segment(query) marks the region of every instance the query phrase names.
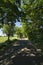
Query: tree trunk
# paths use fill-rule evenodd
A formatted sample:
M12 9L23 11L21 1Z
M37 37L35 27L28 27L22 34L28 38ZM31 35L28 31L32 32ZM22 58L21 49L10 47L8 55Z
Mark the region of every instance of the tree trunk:
M8 42L9 40L9 35L8 37Z
M11 40L9 39L10 35L8 33L8 41Z

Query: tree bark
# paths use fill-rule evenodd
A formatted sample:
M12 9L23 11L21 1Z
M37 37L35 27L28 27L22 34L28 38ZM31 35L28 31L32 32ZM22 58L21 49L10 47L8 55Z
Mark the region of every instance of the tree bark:
M10 35L8 33L8 41L11 40L9 39Z

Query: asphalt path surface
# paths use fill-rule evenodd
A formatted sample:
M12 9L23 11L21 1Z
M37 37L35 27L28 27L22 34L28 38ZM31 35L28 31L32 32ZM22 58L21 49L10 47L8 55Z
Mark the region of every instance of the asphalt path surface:
M36 48L27 40L19 40L14 42L13 42L11 46L10 45L7 49L3 50L0 50L0 65L19 65L17 64L21 65L26 64L24 65L35 65L35 61L34 60L36 57L36 50L35 52ZM43 65L42 63L40 64L36 64L39 65ZM25 60L25 61L24 62L24 60ZM38 61L38 63L39 63L39 62ZM28 63L29 63L30 64L28 64Z

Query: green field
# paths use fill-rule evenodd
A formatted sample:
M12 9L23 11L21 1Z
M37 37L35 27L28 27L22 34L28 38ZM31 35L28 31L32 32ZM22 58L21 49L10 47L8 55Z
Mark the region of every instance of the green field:
M8 41L8 37L0 37L0 43L2 43L6 41L7 39ZM16 37L10 37L10 40L12 40L16 39Z

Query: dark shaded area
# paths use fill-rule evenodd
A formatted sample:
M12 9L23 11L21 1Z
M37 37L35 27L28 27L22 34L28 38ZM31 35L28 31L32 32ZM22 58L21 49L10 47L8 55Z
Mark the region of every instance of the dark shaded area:
M36 51L36 47L33 45L27 40L16 40L12 41L7 42L6 40L6 42L7 44L2 46L2 48L0 48L0 65L43 65L43 54L39 53Z

